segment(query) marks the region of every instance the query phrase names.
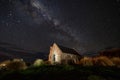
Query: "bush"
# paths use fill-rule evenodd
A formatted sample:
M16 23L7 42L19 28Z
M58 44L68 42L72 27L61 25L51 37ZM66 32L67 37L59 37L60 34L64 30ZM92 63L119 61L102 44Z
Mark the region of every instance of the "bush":
M0 63L0 70L6 70L7 68L7 66L5 66L11 62L10 60L7 60Z
M85 66L93 66L93 63L92 58L86 57L85 57L81 59L79 64Z
M116 65L114 66L120 67L120 58L118 57L115 57L111 58L111 61Z
M50 61L44 61L44 64L49 65L51 65Z
M108 57L104 56L101 56L94 58L95 65L106 66L114 66L114 64Z
M41 59L36 59L33 65L33 66L38 67L42 65L44 65L44 61Z
M11 61L11 62L7 64L7 68L10 70L23 70L27 68L27 66L25 62L23 61Z

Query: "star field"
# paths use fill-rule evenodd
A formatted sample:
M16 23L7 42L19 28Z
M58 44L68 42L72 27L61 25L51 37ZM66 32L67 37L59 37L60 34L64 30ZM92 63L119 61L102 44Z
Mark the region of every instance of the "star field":
M1 0L0 3L0 42L3 42L15 44L22 48L29 50L34 50L44 52L48 52L49 48L50 45L54 42L58 43L58 44L66 46L72 48L74 48L81 52L91 51L95 51L106 48L107 47L119 47L120 41L119 33L120 34L119 30L120 22L120 0L68 0L19 0Z

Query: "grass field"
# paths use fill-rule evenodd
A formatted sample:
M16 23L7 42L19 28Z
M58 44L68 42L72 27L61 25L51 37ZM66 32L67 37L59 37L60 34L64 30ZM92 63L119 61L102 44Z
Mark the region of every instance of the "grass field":
M75 65L42 65L44 66L35 67L31 67L25 70L15 71L9 71L11 70L7 71L8 70L2 71L0 73L0 80L120 80L120 68L112 67L106 67L98 66L86 67Z

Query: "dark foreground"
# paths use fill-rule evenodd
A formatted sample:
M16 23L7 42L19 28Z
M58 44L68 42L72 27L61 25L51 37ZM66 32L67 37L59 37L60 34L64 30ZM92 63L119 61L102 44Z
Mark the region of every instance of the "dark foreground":
M61 65L57 65L53 66L49 65L50 66L46 65L48 66L43 65L45 66L36 67L32 67L28 69L19 71L6 71L2 70L0 73L0 80L120 80L120 68L110 67L101 67L96 66L88 67L76 66L64 65L66 66Z

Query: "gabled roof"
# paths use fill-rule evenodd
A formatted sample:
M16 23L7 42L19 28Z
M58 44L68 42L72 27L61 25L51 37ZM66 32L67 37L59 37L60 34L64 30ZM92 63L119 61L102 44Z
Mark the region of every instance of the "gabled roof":
M60 45L55 44L62 50L62 52L70 54L72 54L76 55L81 56L76 50L70 48L64 47Z

